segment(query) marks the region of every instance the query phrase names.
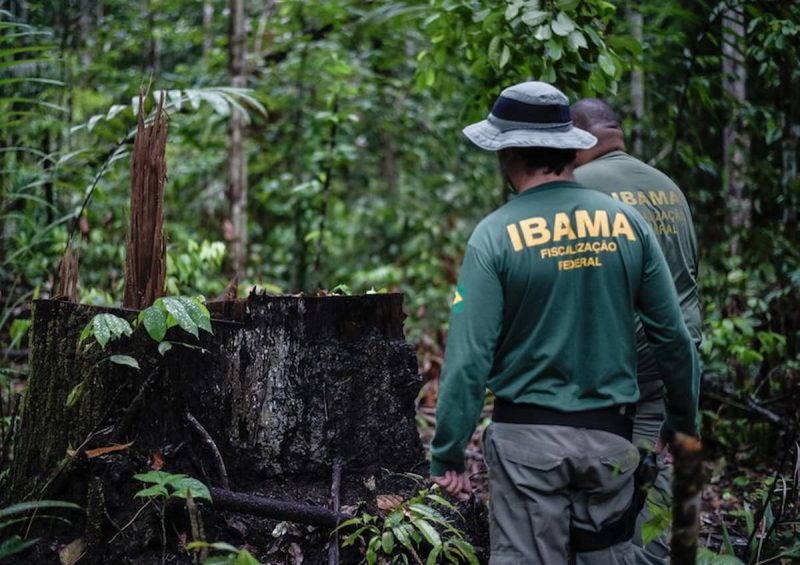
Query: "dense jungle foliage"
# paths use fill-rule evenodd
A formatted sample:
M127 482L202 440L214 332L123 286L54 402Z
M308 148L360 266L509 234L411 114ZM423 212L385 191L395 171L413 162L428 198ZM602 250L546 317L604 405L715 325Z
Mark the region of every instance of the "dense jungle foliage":
M692 209L701 253L700 287L705 308L703 432L713 467L707 505L706 546L758 562L800 558L797 512L800 291L798 140L800 133L800 3L740 1L494 0L270 0L247 2L244 83L231 81L229 20L235 0L0 0L0 454L0 478L10 455L18 395L24 391L29 299L55 295L60 260L67 246L80 252L80 300L93 304L120 304L130 192L130 161L138 93L144 88L148 112L164 91L169 119L165 215L169 235L167 293L217 295L232 276L228 138L231 115L243 116L247 171L247 246L238 290L243 297L254 284L277 294L338 288L354 293L385 289L405 292L408 338L419 345L420 365L428 382L419 402L433 402L452 290L466 241L475 222L509 197L491 156L475 149L461 136L460 128L484 116L502 87L526 79L550 80L572 99L593 95L611 101L624 120L630 152L668 173L683 188Z

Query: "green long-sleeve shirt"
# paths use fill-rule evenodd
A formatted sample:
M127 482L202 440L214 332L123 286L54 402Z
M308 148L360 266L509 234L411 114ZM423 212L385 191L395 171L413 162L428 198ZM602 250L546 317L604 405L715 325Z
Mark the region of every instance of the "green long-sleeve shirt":
M637 310L657 358L669 374L665 379L667 407L666 430L694 434L699 380L697 356L681 314L669 271L650 226L633 208L573 182L551 182L526 191L485 218L478 225L469 240L454 297L438 401L436 433L431 446L431 473L438 475L449 469L462 471L464 448L478 420L487 385L498 398L520 403L530 403L567 412L594 409L635 402L638 397L634 321Z
M575 178L581 184L609 195L615 199L634 206L651 225L669 267L678 296L685 323L696 345L700 345L702 338L702 315L697 286L698 251L691 213L685 197L677 185L665 174L622 151L612 151L593 160L575 170ZM637 334L638 367L637 372L639 382L653 381L661 377L658 365L640 325Z

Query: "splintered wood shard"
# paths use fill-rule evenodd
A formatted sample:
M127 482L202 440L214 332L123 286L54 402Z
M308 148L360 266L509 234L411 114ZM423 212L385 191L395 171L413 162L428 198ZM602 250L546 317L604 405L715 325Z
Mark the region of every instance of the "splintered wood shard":
M162 92L152 125L146 125L144 115L144 94L140 91L137 130L131 162L131 195L130 224L127 240L127 251L123 307L140 309L148 307L158 298L164 296L166 264L166 239L164 231L163 205L166 174L165 152L168 126L166 113L163 109L164 96Z
M68 247L62 259L59 271L59 285L58 296L70 302L76 303L79 301L78 280L79 256L79 252Z

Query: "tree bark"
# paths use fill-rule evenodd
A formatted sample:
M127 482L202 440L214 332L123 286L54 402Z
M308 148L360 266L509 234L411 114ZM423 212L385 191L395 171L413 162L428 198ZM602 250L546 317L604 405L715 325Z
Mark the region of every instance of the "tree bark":
M209 0L205 0L203 3L202 21L203 35L203 49L202 53L203 59L207 66L213 43L213 31L212 27L214 10L213 3Z
M695 563L698 546L700 506L700 498L705 480L702 455L702 446L699 440L693 437L677 434L672 447L674 458L672 521L671 548L670 556L672 565L681 565Z
M166 238L164 230L164 187L166 179L166 164L167 114L163 111L164 97L163 91L156 110L152 126L145 126L143 93L140 92L137 131L131 159L131 217L127 240L123 307L143 309L149 306L158 298L164 296L166 268Z
M226 193L228 204L229 220L233 231L229 246L230 275L241 275L246 263L248 238L247 229L247 160L244 139L244 117L238 108L232 108L229 123L228 172L228 184ZM229 73L232 87L242 88L246 85L245 70L245 54L246 40L244 0L229 0L230 21L229 26Z
M644 118L645 109L644 82L644 73L641 68L641 61L638 61L636 65L632 70L630 79L631 99L632 110L634 118L634 124L631 130L631 146L634 155L643 159L643 135L642 122ZM643 20L641 13L634 8L629 7L627 11L628 21L633 39L640 45L642 44Z
M294 510L325 528L339 519L328 507L334 462L342 461L341 504L350 506L375 495L364 487L380 470L426 472L425 455L415 426L415 401L420 385L415 350L403 337L402 295L388 294L345 297L284 297L252 296L246 300L211 303L214 334L202 333L199 341L175 327L166 335L174 347L161 358L154 342L140 326L131 337L111 342L106 348L77 346L79 332L96 313L109 312L133 320L136 310L99 308L52 300L34 301L28 386L5 502L45 498L75 501L85 508L91 499L101 523L88 524L80 519L55 534L61 544L92 532L95 546L89 550L101 562L115 562L119 555L162 545L161 517L153 508L144 510L133 494L142 487L132 476L163 465L164 472L189 474L210 486L215 500L203 510L208 540L232 539L220 511L290 520ZM179 552L174 532L187 531L167 509L168 551ZM138 360L139 370L108 362L111 354L130 355ZM123 544L110 542L119 525L135 522ZM82 382L84 391L70 408L66 403L67 396ZM92 449L121 445L118 451L100 455ZM275 526L252 522L253 531L268 532ZM226 476L231 489L216 490ZM325 534L318 549L323 556L328 538ZM106 495L99 503L93 494L101 491ZM142 556L138 563L161 562Z
M745 152L749 146L749 141L744 131L740 114L746 102L746 71L743 54L745 37L744 18L744 9L742 5L726 9L722 17L722 83L723 89L730 99L732 110L732 117L723 134L724 174L725 183L724 187L730 211L730 225L733 229L732 254L736 255L739 251L739 239L742 229L749 227L750 221L751 202L744 193L745 177Z

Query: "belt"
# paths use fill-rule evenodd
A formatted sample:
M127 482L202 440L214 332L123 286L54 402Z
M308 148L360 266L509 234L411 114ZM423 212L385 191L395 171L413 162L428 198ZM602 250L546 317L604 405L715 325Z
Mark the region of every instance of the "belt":
M607 408L570 412L564 412L532 404L513 403L496 397L493 411L492 420L497 423L548 425L555 425L593 429L609 432L631 441L633 429L633 416L635 412L635 404L619 405Z

